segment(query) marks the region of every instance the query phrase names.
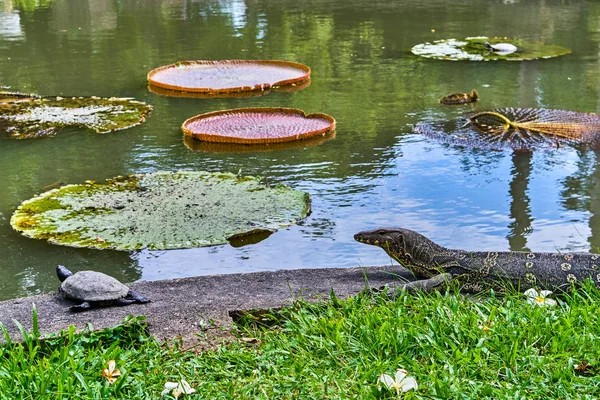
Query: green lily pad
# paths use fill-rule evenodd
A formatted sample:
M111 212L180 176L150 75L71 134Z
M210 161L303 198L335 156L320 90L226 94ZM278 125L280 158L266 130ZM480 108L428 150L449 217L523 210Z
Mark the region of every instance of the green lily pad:
M452 39L437 40L431 43L418 44L410 50L413 54L427 58L456 61L460 60L475 61L489 61L500 60L519 61L549 58L555 57L571 53L570 49L560 46L527 41L520 39L498 38L490 38L483 36L477 37L468 37L462 40ZM488 42L493 45L501 43L511 44L517 47L517 51L507 54L503 54L500 52L494 52L487 49L483 42Z
M33 95L18 93L2 92L0 104L0 131L4 131L14 138L19 139L53 136L62 128L67 126L88 128L100 133L106 133L117 130L125 129L142 123L152 108L151 106L145 103L126 98L74 97L70 98L56 97L37 97Z
M200 171L183 171L179 172L162 172L121 176L102 183L89 182L78 185L69 185L46 192L22 203L11 217L11 226L30 238L45 239L54 244L102 249L131 250L147 248L154 249L170 249L200 247L227 243L228 239L238 242L245 235L253 235L266 231L273 232L279 228L290 225L307 216L310 210L310 195L281 184L269 187L256 177L241 177L227 173L212 173Z

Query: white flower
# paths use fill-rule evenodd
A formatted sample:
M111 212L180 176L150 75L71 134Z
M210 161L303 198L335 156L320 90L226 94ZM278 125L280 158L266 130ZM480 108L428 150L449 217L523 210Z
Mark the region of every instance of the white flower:
M182 379L180 382L165 382L165 389L161 393L161 397L168 393L172 392L171 395L177 399L178 399L181 394L191 394L195 393L195 389L191 388L188 382Z
M412 377L408 376L408 372L402 369L398 369L395 374L394 378L386 374L383 374L378 378L377 383L381 390L381 385L385 386L388 390L395 389L398 394L401 392L406 392L412 389L417 390L418 386L416 380Z
M539 292L533 288L531 288L523 293L528 297L528 302L540 306L554 306L558 303L554 300L547 297L552 294L552 291L547 290L543 290Z

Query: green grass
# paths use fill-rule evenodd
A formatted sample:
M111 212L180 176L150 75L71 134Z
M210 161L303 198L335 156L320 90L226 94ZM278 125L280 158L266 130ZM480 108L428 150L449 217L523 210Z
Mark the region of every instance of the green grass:
M33 333L24 343L9 343L0 348L0 398L13 399L98 398L158 399L166 381L188 380L197 393L180 398L219 399L390 399L399 397L395 393L377 389L376 380L381 373L393 374L396 369L404 368L418 381L419 390L405 393L402 398L477 399L591 399L600 397L600 378L595 367L600 366L600 292L590 287L561 299L556 307L538 307L527 302L522 294L495 297L492 292L471 300L455 293L414 295L402 294L393 302L380 295L363 295L344 301L332 297L332 301L313 305L300 302L269 317L268 329L246 324L237 329L239 336L258 338L258 345L240 340L200 354L157 343L147 333L143 319L132 318L113 329L92 333L76 334L72 331L54 339L39 341ZM115 359L122 376L111 386L100 374L109 359ZM584 371L575 370L575 364L584 365L583 361L591 367ZM490 330L480 329L481 324L489 326Z

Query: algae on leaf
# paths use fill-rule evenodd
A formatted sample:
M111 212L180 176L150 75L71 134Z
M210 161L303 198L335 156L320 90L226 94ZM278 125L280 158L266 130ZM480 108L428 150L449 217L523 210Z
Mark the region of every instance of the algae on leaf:
M468 37L462 40L450 39L438 40L416 45L410 50L413 54L427 58L455 61L463 60L472 61L491 61L500 60L519 61L550 58L572 53L570 49L560 46L528 41L520 39L498 38L490 38L483 36L476 37ZM486 47L485 42L495 45L502 43L510 44L517 47L517 51L508 53L491 51Z
M17 96L17 92L10 101L0 101L0 131L4 131L14 138L25 139L40 137L53 136L62 128L68 126L88 128L100 133L104 133L128 128L142 123L152 107L145 103L126 98L74 97L70 98L54 97L34 97L34 95L26 95L31 97ZM3 98L6 99L10 93L4 92Z
M182 171L131 175L112 179L103 184L93 183L66 186L46 192L21 204L11 218L11 226L30 238L46 239L52 243L69 246L119 250L188 248L223 244L247 234L263 231L273 231L291 224L307 216L310 210L310 198L308 194L283 185L268 186L255 177L240 177L227 173L212 173L201 171Z

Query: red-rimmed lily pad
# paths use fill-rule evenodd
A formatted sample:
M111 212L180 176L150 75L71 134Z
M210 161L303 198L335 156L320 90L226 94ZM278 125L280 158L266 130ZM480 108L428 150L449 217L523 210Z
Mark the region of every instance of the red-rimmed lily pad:
M205 92L192 92L178 91L161 88L153 85L148 85L148 90L152 93L167 97L186 98L208 99L223 98L247 98L267 95L272 92L293 92L302 90L311 85L311 81L310 78L298 83L293 83L288 85L271 87L270 89L257 90L238 92L221 92L217 93Z
M192 137L187 135L183 135L183 141L185 146L190 150L195 152L214 153L233 153L256 152L263 152L283 150L300 149L317 146L335 138L335 131L329 131L324 134L299 141L286 142L280 143L275 143L258 146L251 144L221 143L208 142L197 140Z
M335 121L331 116L321 113L305 114L302 110L289 108L240 108L235 109L216 111L198 115L185 121L182 126L184 133L198 140L210 142L248 144L263 144L289 142L322 135L335 128Z
M165 89L177 91L213 94L233 93L251 91L264 91L274 87L296 84L308 80L310 76L310 67L299 63L275 60L223 60L219 61L199 60L197 61L184 61L154 69L148 73L148 80L151 85Z

